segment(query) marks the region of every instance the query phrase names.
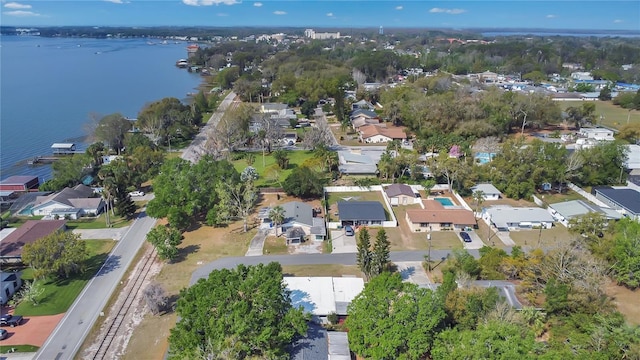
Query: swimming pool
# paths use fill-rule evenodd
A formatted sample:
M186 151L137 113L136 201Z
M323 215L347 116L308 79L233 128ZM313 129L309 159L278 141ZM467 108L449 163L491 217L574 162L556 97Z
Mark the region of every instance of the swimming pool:
M439 202L444 206L454 206L454 204L451 200L450 198L435 198L434 200L438 201Z

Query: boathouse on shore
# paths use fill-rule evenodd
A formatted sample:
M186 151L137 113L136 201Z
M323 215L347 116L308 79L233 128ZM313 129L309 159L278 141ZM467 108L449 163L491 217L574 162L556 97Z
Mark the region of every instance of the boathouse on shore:
M54 143L51 147L53 151L53 154L58 155L65 155L74 154L76 151L76 145L73 143Z

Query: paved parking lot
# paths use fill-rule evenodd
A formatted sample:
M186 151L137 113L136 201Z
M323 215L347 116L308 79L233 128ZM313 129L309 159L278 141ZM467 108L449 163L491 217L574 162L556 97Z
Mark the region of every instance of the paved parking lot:
M357 249L356 236L347 236L344 234L344 230L331 230L332 248L332 253L356 253Z

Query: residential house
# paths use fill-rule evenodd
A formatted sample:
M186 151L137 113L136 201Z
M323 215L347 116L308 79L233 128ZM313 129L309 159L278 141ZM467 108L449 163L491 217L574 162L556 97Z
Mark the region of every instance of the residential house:
M33 243L37 240L58 231L62 231L66 230L66 220L28 220L16 230L8 234L0 243L0 260L8 262L21 262L21 256L24 245Z
M477 74L480 81L484 83L494 83L498 81L498 74L490 71L487 71Z
M3 289L0 293L0 305L6 305L14 294L19 290L22 285L21 273L17 272L10 272L0 271L0 287Z
M579 136L589 139L593 139L599 141L614 141L614 133L612 130L605 128L581 128L578 133Z
M37 190L39 186L39 180L37 176L22 176L18 175L16 176L12 176L0 182L0 191L8 191L27 192L33 190Z
M594 80L594 79L593 75L589 72L586 72L579 71L571 73L571 79L581 81L587 81Z
M629 217L634 220L639 221L640 219L640 192L634 189L628 188L616 188L605 186L603 187L594 187L591 192L597 197L595 198L610 206L622 214Z
M364 288L364 282L362 278L352 277L283 277L284 284L291 293L292 304L295 308L302 307L304 311L312 316L316 322L325 322L328 314L335 313L339 316L346 316L348 306L353 300Z
M483 184L478 184L472 187L471 189L474 194L477 191L481 191L483 194L483 200L486 201L499 200L502 195L500 191L493 185L489 183L481 183Z
M380 158L378 155L377 159L372 152L362 152L338 151L339 163L339 170L342 174L351 175L376 175L378 171L377 164Z
M288 105L284 103L262 103L260 109L260 113L270 114L274 115L279 114L283 111L288 109Z
M309 205L305 203L297 201L293 201L281 205L284 211L284 220L282 226L282 230L285 234L285 237L293 243L302 238L303 239L308 236L313 240L317 240L321 241L325 239L326 234L326 230L323 218L317 217L316 218L314 209ZM291 229L299 229L295 230L288 231Z
M361 225L372 226L382 226L383 222L387 220L387 217L383 206L380 202L374 201L340 201L337 203L338 207L338 215L342 226L349 225L353 225L357 226Z
M38 196L31 210L32 216L40 216L59 217L64 218L67 214L69 219L75 219L79 216L96 216L103 210L104 202L101 197L94 197L94 193L93 189L87 186L81 184L71 188L66 188L59 192L44 196Z
M0 285L1 289L0 296L0 305L6 305L13 295L19 290L22 285L21 274L20 272L8 272L0 271Z
M366 83L362 84L362 88L363 87L365 91L375 91L382 87L382 84L377 82L372 82L374 83Z
M569 227L569 222L571 219L585 215L589 213L596 213L600 214L605 218L611 220L618 220L623 216L615 210L601 207L581 200L571 200L573 201L568 201L550 204L547 209L554 218L555 219L566 227Z
M354 111L350 114L350 121L354 130L358 130L361 126L375 124L379 124L380 120L379 116L375 112L368 110L359 109Z
M358 129L360 141L364 143L386 143L395 140L403 141L407 139L404 127L395 127L387 128L386 126L370 125L364 125Z
M370 102L363 99L364 100L361 100L352 104L352 110L354 111L360 109L364 110L368 110L372 111L375 109L374 105Z
M543 228L548 229L553 226L554 219L549 212L544 209L536 207L514 207L506 205L498 205L483 209L482 218L489 224L494 226L500 231L508 231L522 229Z
M412 232L431 231L456 230L463 230L467 228L476 226L476 220L472 212L463 208L450 207L446 207L436 200L422 200L423 209L408 209L406 212L406 220Z
M414 204L420 201L419 195L415 193L413 189L409 185L403 184L393 184L388 186L384 190L386 195L389 199L391 205L407 205Z
M625 145L627 149L627 158L624 163L625 167L629 170L633 170L640 169L640 145L633 144Z

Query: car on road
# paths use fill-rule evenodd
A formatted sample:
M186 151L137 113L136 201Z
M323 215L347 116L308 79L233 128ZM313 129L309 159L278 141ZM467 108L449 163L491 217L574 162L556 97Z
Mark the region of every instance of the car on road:
M0 340L2 340L6 339L8 335L8 331L4 329L0 329Z
M460 236L464 242L472 242L472 240L470 236L467 232L460 232Z
M345 235L348 236L354 236L354 230L352 226L348 225L344 227L345 231Z
M21 324L23 319L23 317L19 315L17 315L3 314L0 318L0 326L7 326L14 327Z
M133 191L129 193L129 196L136 197L144 196L145 194L144 192L140 191Z

